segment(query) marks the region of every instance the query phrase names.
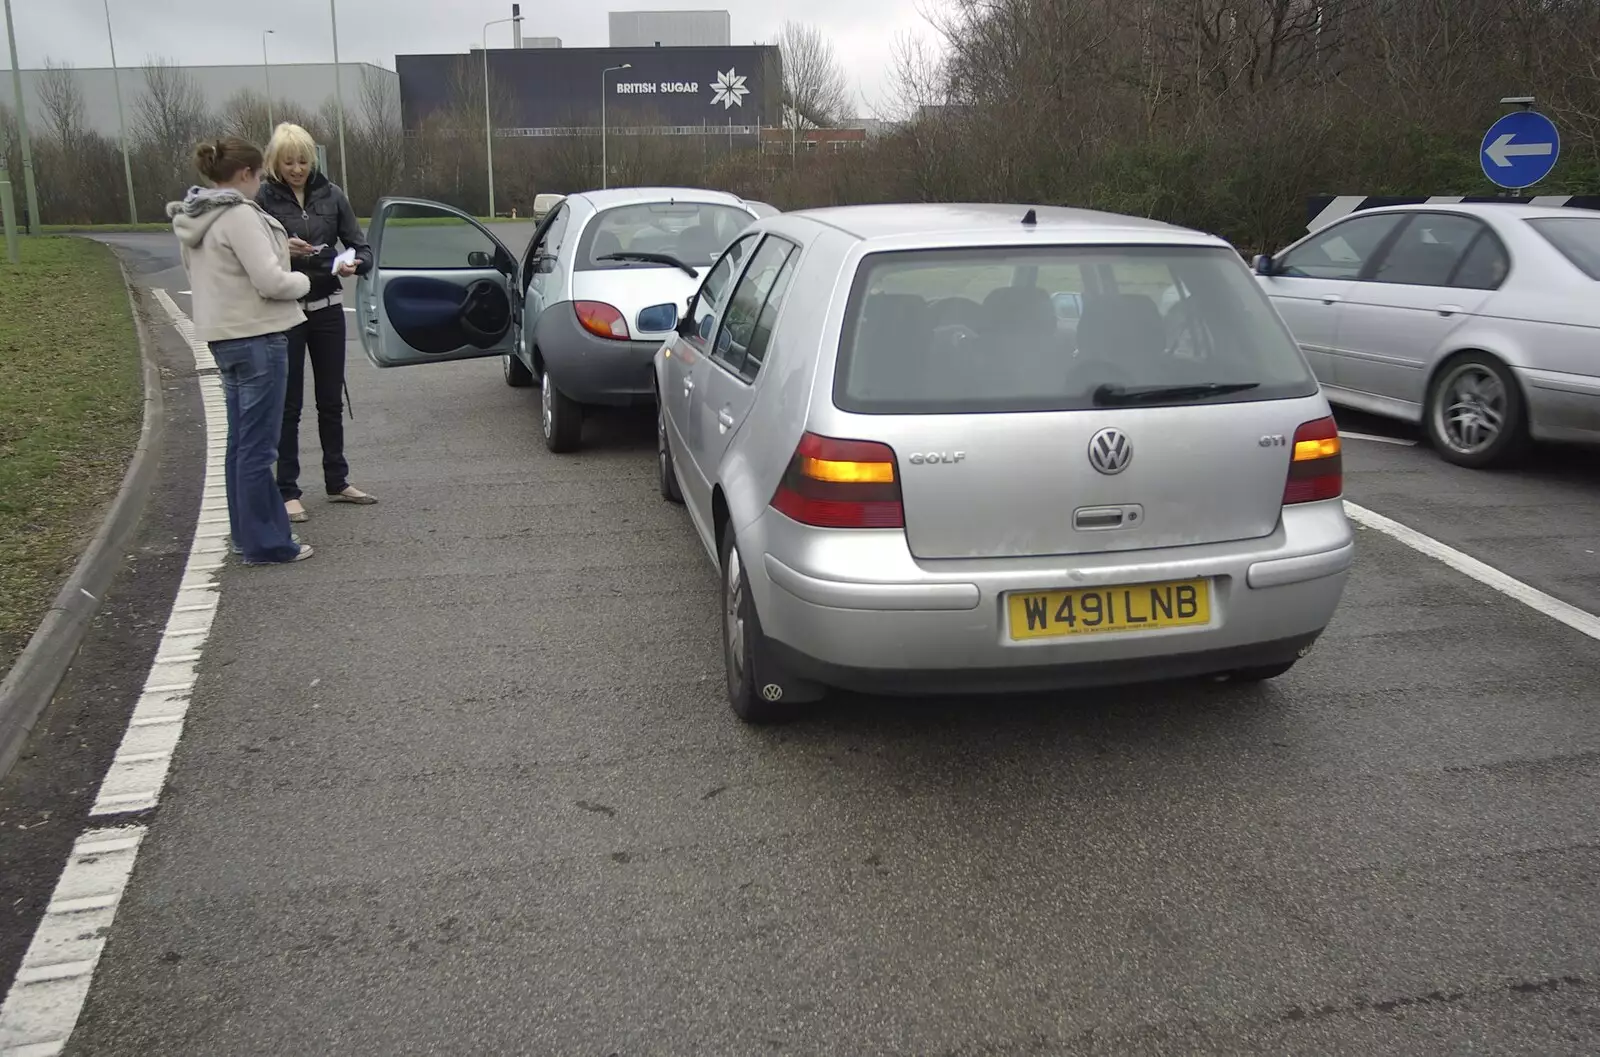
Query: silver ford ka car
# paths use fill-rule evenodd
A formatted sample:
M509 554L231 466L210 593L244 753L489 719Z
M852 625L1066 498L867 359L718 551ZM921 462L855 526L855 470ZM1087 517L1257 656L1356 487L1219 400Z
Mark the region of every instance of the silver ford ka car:
M1309 650L1335 612L1352 559L1353 535L1342 506L1341 445L1327 404L1301 352L1236 252L1215 237L1140 219L1064 208L920 205L831 208L766 217L738 236L704 278L676 332L655 356L661 492L681 503L720 570L727 688L735 713L750 723L786 719L833 687L892 693L1047 689L1177 677L1275 678Z

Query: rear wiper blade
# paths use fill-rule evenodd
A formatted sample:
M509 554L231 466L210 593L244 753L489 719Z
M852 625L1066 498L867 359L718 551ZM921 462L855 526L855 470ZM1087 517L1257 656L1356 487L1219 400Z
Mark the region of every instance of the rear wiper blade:
M1183 385L1129 387L1112 384L1104 384L1093 390L1092 399L1097 406L1112 406L1156 402L1172 399L1199 398L1246 391L1260 387L1258 382L1241 382L1237 383L1198 383Z
M603 261L637 261L667 265L679 268L693 278L697 278L698 274L692 267L676 257L665 253L625 251L603 255L596 259Z

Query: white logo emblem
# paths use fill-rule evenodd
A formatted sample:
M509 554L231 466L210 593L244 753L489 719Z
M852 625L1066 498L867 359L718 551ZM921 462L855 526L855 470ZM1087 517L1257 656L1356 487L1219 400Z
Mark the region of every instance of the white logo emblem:
M766 684L762 689L762 695L767 701L776 702L780 700L784 695L782 687L776 684Z
M1133 455L1131 444L1127 438L1121 431L1114 428L1107 428L1096 433L1090 442L1088 456L1093 468L1102 474L1115 475L1126 469Z
M743 97L749 93L749 89L745 87L746 76L738 75L733 67L727 72L719 72L712 86L714 93L711 105L723 104L725 110L730 109L734 106L742 106Z

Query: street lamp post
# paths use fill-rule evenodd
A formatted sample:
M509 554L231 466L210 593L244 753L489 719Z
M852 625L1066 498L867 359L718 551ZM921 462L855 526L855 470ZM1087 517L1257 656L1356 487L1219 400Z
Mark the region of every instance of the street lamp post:
M519 26L522 20L519 4L513 4L513 14L511 18L496 20L486 23L483 28L482 47L486 152L486 162L488 185L488 214L491 219L495 217L494 169L492 139L492 123L487 38L488 29L497 25L510 23Z
M630 64L625 63L618 66L609 67L602 71L601 123L602 143L602 189L607 189L609 176L608 165L606 101L606 78L609 73L632 68Z
M26 114L26 108L11 10L11 0L4 0L4 11L6 20L15 103L28 213L27 231L31 234L39 234L40 222L37 193Z
M131 163L122 94L120 88L120 75L116 59L111 17L109 9L109 0L103 0L114 81L114 86L119 118L119 129L130 213L130 224L138 224L137 206L131 170Z
M267 37L274 34L274 30L268 29L262 32L262 45L263 65L266 93L269 130L276 126L273 117L273 101L267 45Z
M340 183L348 198L350 189L347 171L347 154L345 144L345 111L342 93L342 83L338 44L336 0L329 0L334 60L338 139L340 155Z

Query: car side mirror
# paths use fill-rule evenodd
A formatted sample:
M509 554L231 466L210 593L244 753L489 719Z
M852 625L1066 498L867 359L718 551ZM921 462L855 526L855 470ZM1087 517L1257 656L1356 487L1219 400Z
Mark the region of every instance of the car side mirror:
M494 258L490 253L482 251L471 251L467 256L467 262L470 267L477 268L492 268L494 265Z
M1275 274L1273 261L1270 256L1263 254L1258 254L1254 259L1252 265L1255 274L1269 277Z

